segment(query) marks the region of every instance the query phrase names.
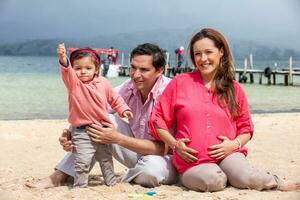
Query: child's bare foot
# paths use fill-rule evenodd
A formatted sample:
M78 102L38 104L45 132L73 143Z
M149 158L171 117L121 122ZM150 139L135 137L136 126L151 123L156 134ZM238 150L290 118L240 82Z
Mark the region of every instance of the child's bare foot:
M68 176L64 173L60 171L56 170L55 172L48 177L44 177L46 178L35 180L37 181L26 182L25 185L26 186L30 188L44 189L56 187L60 186L64 184Z

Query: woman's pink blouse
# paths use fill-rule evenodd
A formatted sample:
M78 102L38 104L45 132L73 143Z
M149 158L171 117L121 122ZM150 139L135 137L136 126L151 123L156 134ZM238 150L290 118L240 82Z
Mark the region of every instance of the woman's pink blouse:
M177 140L181 138L189 138L191 142L186 145L198 151L197 157L198 161L191 163L185 162L175 151L173 158L173 163L180 173L182 173L191 167L204 163L218 163L222 160L217 160L208 156L208 147L223 142L216 137L219 136L226 136L230 139L235 139L238 135L248 133L253 134L253 125L250 114L247 99L244 91L238 82L234 82L236 100L239 106L239 116L233 119L227 106L219 106L216 95L213 95L212 91L204 86L199 70L192 73L178 75L169 83L152 112L149 121L149 130L153 137L160 140L154 128L154 124L159 129L169 130ZM247 147L243 147L234 151L247 155Z

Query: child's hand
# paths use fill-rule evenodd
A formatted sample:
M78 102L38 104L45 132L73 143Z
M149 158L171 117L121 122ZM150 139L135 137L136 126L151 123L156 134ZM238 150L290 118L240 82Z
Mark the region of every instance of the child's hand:
M61 64L66 65L67 65L67 58L66 51L64 43L60 43L57 48L57 55L59 60Z
M123 117L128 118L126 119L131 120L133 117L133 113L129 110L127 110L123 112Z

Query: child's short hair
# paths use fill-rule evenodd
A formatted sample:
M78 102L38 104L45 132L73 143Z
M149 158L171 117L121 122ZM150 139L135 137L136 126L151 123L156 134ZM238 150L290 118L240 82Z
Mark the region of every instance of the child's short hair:
M100 56L98 55L96 51L91 48L81 48L77 49L75 51L71 52L70 57L70 61L72 66L74 62L74 61L80 59L84 57L89 56L91 57L93 62L94 62L95 66L100 68L101 62Z

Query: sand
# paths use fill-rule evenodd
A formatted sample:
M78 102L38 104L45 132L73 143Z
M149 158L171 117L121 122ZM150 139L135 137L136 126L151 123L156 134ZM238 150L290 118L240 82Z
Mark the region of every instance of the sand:
M300 191L294 192L266 191L261 192L252 190L241 190L231 187L227 187L224 191L211 193L204 193L189 191L182 187L174 185L170 186L163 185L159 187L150 189L135 185L127 184L123 183L113 187L107 187L103 185L102 179L98 165L96 165L90 175L91 179L89 188L75 190L69 185L48 189L30 189L24 186L25 182L34 178L42 178L50 174L57 163L65 154L57 141L62 129L68 127L66 120L22 120L20 121L0 121L0 200L11 200L20 199L24 200L49 199L53 199L57 200L68 199L96 200L101 199L128 199L128 193L141 193L149 191L155 191L158 195L147 199L179 199L236 200L240 199L247 200L253 199L257 200L264 199L280 199L293 200L300 199ZM294 181L300 181L300 113L281 113L279 114L257 114L253 115L253 119L255 126L255 133L253 139L248 143L249 151L248 159L252 164L258 168L267 170L287 180ZM115 161L115 169L118 174L124 174L127 169Z

